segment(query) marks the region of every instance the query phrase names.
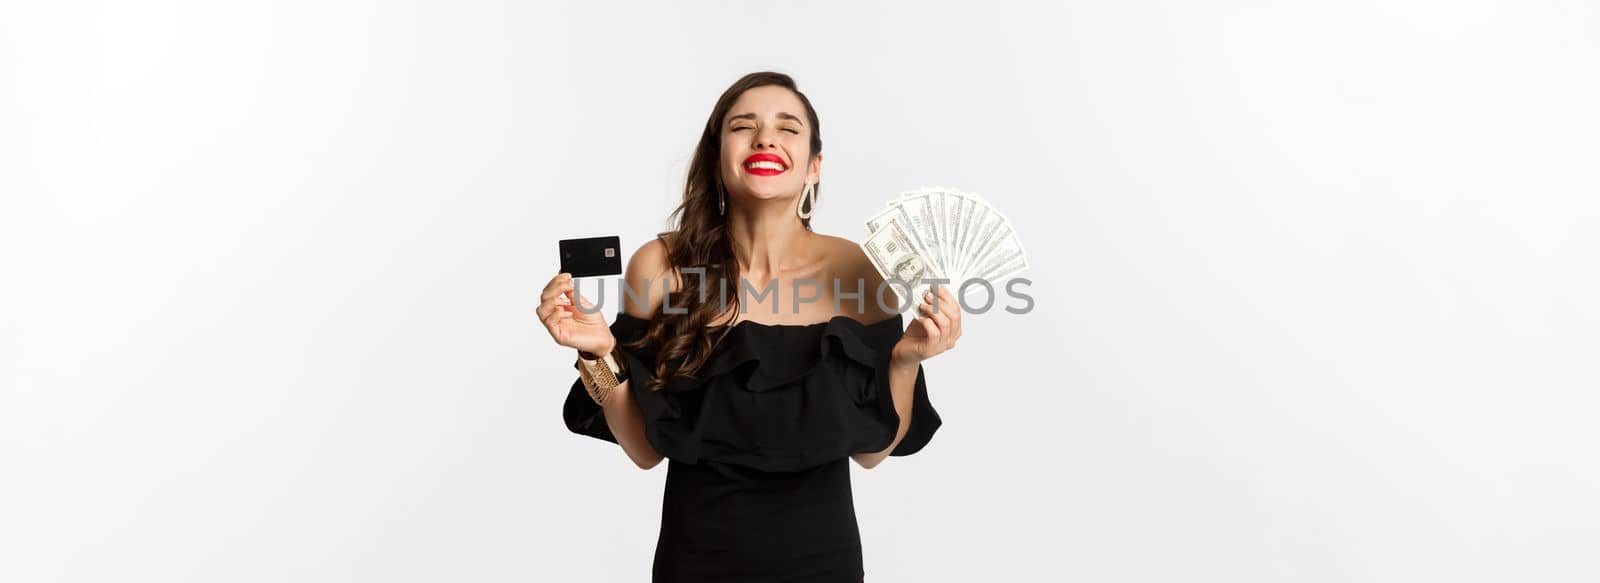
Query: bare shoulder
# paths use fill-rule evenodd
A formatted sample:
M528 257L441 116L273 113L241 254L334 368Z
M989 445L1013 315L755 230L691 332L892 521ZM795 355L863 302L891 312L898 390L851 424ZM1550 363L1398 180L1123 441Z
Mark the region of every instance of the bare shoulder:
M893 292L883 285L884 279L857 242L845 238L820 234L833 266L830 270L839 281L840 289L849 293L860 288L864 293L864 305L857 307L853 301L844 301L839 304L845 314L864 323L875 323L893 316L895 312L884 309L893 307L897 300ZM874 301L875 296L880 292L884 294L882 301Z
M859 244L846 238L819 234L819 238L832 266L831 271L843 278L853 279L857 278L878 275Z
M671 285L673 279L670 275L670 264L667 247L662 237L655 237L644 243L630 256L624 275L624 284L632 290L648 292L635 297L631 294L621 294L624 312L632 316L649 319L659 307L665 295L662 291L662 287Z

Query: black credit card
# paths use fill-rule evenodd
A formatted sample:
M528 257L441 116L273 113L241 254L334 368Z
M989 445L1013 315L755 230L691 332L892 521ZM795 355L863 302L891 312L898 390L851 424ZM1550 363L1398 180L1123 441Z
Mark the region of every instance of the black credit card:
M617 275L623 272L620 242L619 236L594 237L559 240L560 258L560 271L569 273L574 277Z

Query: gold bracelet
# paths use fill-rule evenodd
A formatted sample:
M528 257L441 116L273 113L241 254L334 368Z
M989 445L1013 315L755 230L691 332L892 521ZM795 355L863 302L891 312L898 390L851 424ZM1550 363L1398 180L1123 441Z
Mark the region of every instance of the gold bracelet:
M607 354L599 360L592 360L581 357L577 358L581 377L591 398L599 405L603 406L608 399L612 390L626 379L625 371L612 354Z

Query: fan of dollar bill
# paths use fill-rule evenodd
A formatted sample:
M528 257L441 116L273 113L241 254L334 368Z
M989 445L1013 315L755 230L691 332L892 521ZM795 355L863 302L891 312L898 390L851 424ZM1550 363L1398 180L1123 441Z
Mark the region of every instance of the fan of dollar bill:
M902 305L908 305L907 290L913 306L929 288L929 279L942 279L955 292L971 295L984 287L976 283L962 286L970 280L983 280L990 284L990 293L1002 281L1029 267L1027 255L1007 218L979 195L941 187L924 188L901 193L898 198L889 201L885 209L866 221L870 234L861 245L876 268L901 298Z

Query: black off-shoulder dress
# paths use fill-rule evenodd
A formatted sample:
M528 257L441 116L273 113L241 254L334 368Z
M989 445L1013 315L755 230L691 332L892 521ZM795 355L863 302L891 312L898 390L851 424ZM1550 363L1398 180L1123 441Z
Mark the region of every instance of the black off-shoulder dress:
M631 376L631 391L643 414L646 440L669 461L652 582L842 583L863 581L863 559L850 482L849 456L853 453L883 451L893 440L900 422L888 381L890 350L904 333L904 316L898 315L868 325L843 315L816 324L766 324L745 320L734 325L716 346L695 379L670 382L657 392L646 387L654 377L657 346L621 350ZM906 456L922 450L942 423L928 396L922 369L918 368L910 429L891 455ZM590 399L580 381L574 381L564 406L565 424L575 433L615 442L600 408ZM643 337L649 321L620 312L610 327L619 344Z

